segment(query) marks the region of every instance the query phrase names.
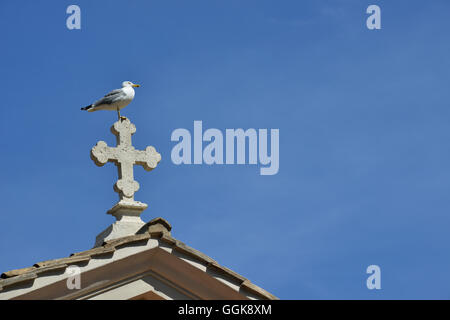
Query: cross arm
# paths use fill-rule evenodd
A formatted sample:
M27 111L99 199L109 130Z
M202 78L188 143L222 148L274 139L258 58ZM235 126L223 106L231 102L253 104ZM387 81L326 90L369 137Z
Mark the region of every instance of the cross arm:
M135 163L138 165L142 165L143 167L146 171L150 171L154 169L161 160L161 156L156 150L153 146L149 146L144 150L135 150Z
M115 148L107 146L106 142L102 141L99 141L91 150L90 156L91 158L97 166L101 166L105 165L108 161L115 161L117 160L114 153Z

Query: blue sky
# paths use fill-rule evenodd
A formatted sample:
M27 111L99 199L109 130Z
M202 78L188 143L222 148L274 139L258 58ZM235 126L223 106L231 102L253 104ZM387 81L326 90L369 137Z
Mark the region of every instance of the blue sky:
M96 235L114 221L106 212L118 199L112 188L116 178L116 168L111 163L97 168L88 156L91 148L99 140L115 143L109 129L116 118L115 112L86 113L79 110L128 79L140 84L134 102L122 111L138 127L132 143L139 149L152 144L163 156L158 168L149 173L138 167L134 176L141 186L135 198L150 205L141 217L146 221L161 215L173 225L173 236L201 251L283 299L449 299L450 267L450 153L449 106L450 49L448 20L450 9L449 1L236 1L25 1L0 3L1 48L0 52L1 122L1 196L0 271L29 266L38 261L62 257L92 247ZM204 128L280 129L280 171L274 176L261 176L257 165L174 165L170 160L172 131L180 127L193 131L193 120L202 120ZM382 30L367 30L365 8L372 3L381 6ZM81 30L66 29L66 8L72 3L81 6ZM373 264L381 266L381 290L366 289L366 267Z

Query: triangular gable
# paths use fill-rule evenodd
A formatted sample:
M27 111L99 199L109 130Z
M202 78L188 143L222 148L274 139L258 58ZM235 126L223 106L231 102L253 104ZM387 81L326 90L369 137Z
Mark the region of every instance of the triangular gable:
M67 258L45 261L36 263L33 267L10 271L3 274L0 283L0 299L148 299L152 298L171 299L277 299L277 298L229 269L219 265L216 261L172 237L164 219L156 218L149 223L138 234L106 242L100 247L74 254ZM68 289L66 268L70 265L77 265L81 271L81 289Z

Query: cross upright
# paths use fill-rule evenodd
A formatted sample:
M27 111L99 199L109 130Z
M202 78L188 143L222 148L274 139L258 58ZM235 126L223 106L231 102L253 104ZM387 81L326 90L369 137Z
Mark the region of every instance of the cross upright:
M152 146L148 146L145 150L137 150L132 146L131 137L136 131L135 125L131 123L129 119L116 121L111 128L112 133L116 136L117 142L117 147L108 147L105 141L99 141L96 146L91 149L91 158L98 166L102 166L108 162L112 162L117 166L119 178L114 187L114 190L119 193L120 200L134 202L134 194L139 188L139 183L134 180L133 165L142 165L146 171L150 171L154 169L161 160L161 156Z
M107 212L115 217L121 225L119 229L123 229L126 223L125 229L129 229L132 224L131 229L135 229L144 222L139 217L142 211L148 207L145 203L134 200L134 194L139 188L139 183L134 180L133 165L142 165L146 171L150 171L154 169L161 160L161 155L157 152L153 146L149 146L144 150L136 150L132 144L131 137L136 131L135 125L131 123L129 119L125 118L118 121L111 127L111 131L116 137L117 143L117 147L110 147L103 141L99 141L91 150L91 159L99 166L103 166L108 162L112 162L118 167L118 179L114 186L114 190L119 194L119 202ZM123 233L122 230L119 235ZM115 229L118 229L116 225ZM101 241L97 239L97 242Z

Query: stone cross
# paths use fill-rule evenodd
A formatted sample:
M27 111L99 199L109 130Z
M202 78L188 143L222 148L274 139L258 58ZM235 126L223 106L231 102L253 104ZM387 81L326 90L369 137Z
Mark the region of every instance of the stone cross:
M114 190L119 194L119 202L107 212L116 217L117 221L111 226L97 237L96 246L101 244L102 241L128 235L144 224L140 217L141 212L147 208L147 204L134 200L134 194L139 188L139 183L134 180L133 165L142 165L146 171L150 171L154 169L161 160L161 156L152 146L148 146L145 150L136 150L132 144L131 137L136 131L135 125L131 123L129 119L125 118L114 123L110 130L116 137L117 143L117 147L109 147L104 141L100 141L91 149L91 159L99 166L103 166L108 162L112 162L118 167L118 179L114 186Z

